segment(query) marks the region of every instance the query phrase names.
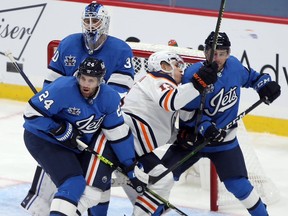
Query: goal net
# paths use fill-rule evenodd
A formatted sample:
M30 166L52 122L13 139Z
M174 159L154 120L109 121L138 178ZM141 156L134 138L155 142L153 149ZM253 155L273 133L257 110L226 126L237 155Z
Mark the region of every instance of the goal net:
M225 189L224 185L220 182L216 172L213 166L208 159L202 159L182 175L184 175L185 183L188 187L194 185L200 185L203 190L210 190L210 205L212 211L217 211L218 207L239 205L240 203L236 198ZM256 189L263 200L267 204L273 203L280 199L280 194L275 185L265 174L258 159L257 155L253 147L249 136L241 119L239 122L238 137L247 168L250 181ZM146 74L147 66L147 60L150 55L156 51L165 50L173 51L181 56L187 65L195 63L204 60L204 55L203 51L195 50L187 48L175 47L163 45L128 42L132 49L134 54L133 63L135 71L135 79L136 81ZM47 51L47 60L49 65L49 63L60 41L58 40L53 40L48 44Z

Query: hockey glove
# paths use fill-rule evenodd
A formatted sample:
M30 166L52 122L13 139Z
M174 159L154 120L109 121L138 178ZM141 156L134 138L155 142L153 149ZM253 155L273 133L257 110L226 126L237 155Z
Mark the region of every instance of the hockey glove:
M199 128L199 132L203 137L207 139L211 142L221 142L225 139L226 135L226 131L222 129L218 129L215 124L215 123L207 121L201 123Z
M50 135L51 134L63 145L69 148L76 148L78 145L76 139L81 135L79 131L78 130L74 128L72 124L66 121L67 122L62 122L59 127L50 131Z
M131 166L127 167L124 168L124 171L127 175L131 183L130 186L135 189L138 194L142 195L144 193L146 186L146 184L138 179L135 174L135 171L136 165L138 169L143 169L142 163L134 162Z
M213 64L207 64L202 66L197 73L194 74L191 81L196 89L201 93L203 92L206 87L208 87L208 85L213 84L217 81L218 65L216 62L211 63Z
M272 103L275 99L279 97L281 93L281 89L280 85L276 82L274 81L270 81L257 91L261 99L267 97L267 100L263 101L267 104L268 104Z
M194 127L186 127L184 128L179 129L177 136L177 140L176 143L179 147L185 150L188 149L193 150L195 146L196 146L204 141L202 136L200 137L198 135L197 139L194 132ZM202 138L200 139L198 138Z

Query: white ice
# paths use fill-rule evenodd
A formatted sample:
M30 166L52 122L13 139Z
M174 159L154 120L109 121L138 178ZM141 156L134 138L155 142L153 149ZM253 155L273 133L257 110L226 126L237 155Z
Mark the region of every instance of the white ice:
M29 189L29 183L31 183L36 165L34 160L27 151L23 142L22 133L23 135L23 119L22 114L26 103L21 102L1 99L0 102L0 193L0 216L22 216L29 215L20 207L20 203ZM288 137L282 137L269 134L249 133L252 139L252 144L256 151L264 171L275 184L280 192L280 200L274 204L268 205L269 216L282 216L287 215L288 209L288 170L286 166L288 163ZM217 216L233 216L248 215L247 211L241 206L237 206L221 208L217 213L209 212L209 202L208 191L194 186L188 186L187 183L180 182L173 188L170 200L171 203L189 215L206 216L212 215ZM109 212L109 216L130 215L132 208L121 188L113 188L111 202ZM165 215L180 215L172 210Z

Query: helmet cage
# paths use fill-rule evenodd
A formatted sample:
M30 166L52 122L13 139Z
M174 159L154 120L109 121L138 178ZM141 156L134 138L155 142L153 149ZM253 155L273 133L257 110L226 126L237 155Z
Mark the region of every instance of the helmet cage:
M102 46L106 39L108 34L110 19L106 10L103 6L94 2L92 2L92 3L88 5L82 15L82 30L84 37L85 45L88 50L93 53L93 51L98 49Z

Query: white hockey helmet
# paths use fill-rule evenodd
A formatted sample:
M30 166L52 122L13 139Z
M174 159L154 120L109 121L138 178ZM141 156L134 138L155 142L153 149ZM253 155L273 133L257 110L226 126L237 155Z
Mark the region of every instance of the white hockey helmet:
M148 59L148 71L151 72L157 72L161 71L170 74L172 74L174 70L174 66L173 62L177 61L177 67L184 69L185 64L184 63L183 59L178 55L177 54L170 51L159 51L150 55L150 56ZM171 66L172 68L170 71L164 70L162 66L160 65L164 62L165 62Z
M109 27L110 22L110 18L106 9L103 5L99 4L95 1L92 2L92 3L87 6L86 6L81 18L82 22L82 29L85 43L86 47L89 51L90 54L92 54L94 50L98 50L103 44L107 38Z

